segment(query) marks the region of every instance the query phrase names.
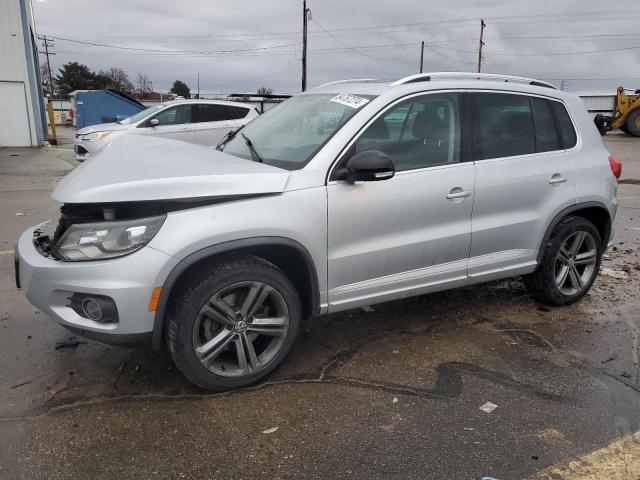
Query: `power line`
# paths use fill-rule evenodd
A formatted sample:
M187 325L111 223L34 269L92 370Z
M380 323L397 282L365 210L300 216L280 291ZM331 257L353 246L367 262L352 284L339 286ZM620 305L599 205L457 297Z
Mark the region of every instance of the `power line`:
M195 53L199 54L216 53L237 53L251 51L267 50L293 46L297 43L280 44L262 47L247 48L239 49L213 50L175 50L161 49L143 48L127 46L106 44L94 42L90 42L70 39L69 38L54 36L49 36L52 38L63 41L92 46L107 48L148 52L157 52L181 54L184 53Z
M360 47L356 48L348 45L334 35L330 33L316 20L312 18L312 21L322 29L326 33L332 38L339 43L349 50L359 54L366 57L378 60L392 60L396 58L381 58L369 55L365 53L360 51Z

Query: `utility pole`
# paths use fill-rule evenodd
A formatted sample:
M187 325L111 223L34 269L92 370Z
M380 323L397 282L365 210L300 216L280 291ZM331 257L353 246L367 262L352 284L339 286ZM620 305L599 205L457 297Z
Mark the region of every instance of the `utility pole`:
M420 73L423 73L423 67L424 51L425 43L426 42L422 41L421 46L420 65Z
M42 40L42 46L46 50L38 52L45 55L47 60L47 68L49 83L50 97L53 98L54 94L53 85L53 81L51 72L50 59L50 55L55 55L55 53L49 51L50 46L52 49L55 45L54 40L50 39L46 36L38 36L39 39Z
M197 98L200 99L200 80L199 71L197 74Z
M310 15L310 9L307 8L306 4L306 0L303 0L303 33L302 56L302 92L306 91L307 79L307 27L308 19Z
M479 43L478 61L477 68L477 73L481 73L482 53L482 49L485 44L483 40L483 35L484 29L486 25L483 19L481 19L481 27Z

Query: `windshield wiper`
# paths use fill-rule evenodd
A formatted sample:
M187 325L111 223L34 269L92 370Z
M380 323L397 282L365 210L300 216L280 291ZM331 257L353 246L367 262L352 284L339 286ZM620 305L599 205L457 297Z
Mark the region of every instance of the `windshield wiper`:
M247 146L251 154L252 160L257 162L259 163L263 163L262 159L256 150L251 141L247 136L242 133L241 134L241 135L244 139Z
M219 142L216 146L216 150L222 151L222 147L236 136L236 134L246 125L243 125L238 128L234 130L230 130Z

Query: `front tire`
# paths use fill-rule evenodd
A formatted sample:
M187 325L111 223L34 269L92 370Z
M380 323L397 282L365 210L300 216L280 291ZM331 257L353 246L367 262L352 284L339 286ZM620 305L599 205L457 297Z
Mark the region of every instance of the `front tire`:
M244 387L253 384L267 375L277 367L290 351L298 335L302 318L302 310L300 298L295 288L283 272L272 264L260 258L247 256L224 261L187 282L172 303L169 313L166 339L169 350L177 367L192 383L209 390L220 391Z
M575 303L587 293L595 280L600 266L603 248L600 234L592 222L581 217L567 217L555 227L550 238L545 247L542 260L537 270L525 278L525 283L534 298L548 304L560 306Z

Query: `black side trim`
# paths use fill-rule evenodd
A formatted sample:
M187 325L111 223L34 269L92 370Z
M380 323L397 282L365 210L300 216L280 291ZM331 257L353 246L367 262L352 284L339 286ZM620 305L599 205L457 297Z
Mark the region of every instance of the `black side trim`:
M608 220L605 226L605 234L602 239L604 248L608 245L611 232L612 221L608 210L605 204L598 202L583 202L567 207L558 213L549 224L542 241L537 257L537 262L540 263L544 254L544 247L548 241L554 229L563 218L572 213L587 208L597 208L602 210L606 213Z
M60 324L65 328L73 333L88 339L94 340L104 344L122 347L147 347L151 344L152 332L133 334L116 334L92 331Z
M301 254L305 261L307 269L312 274L310 279L312 290L311 307L312 317L319 315L320 309L318 276L314 262L308 250L298 242L284 237L256 237L231 241L207 247L191 254L180 261L169 274L164 283L154 318L152 341L152 349L157 350L161 349L164 321L171 292L177 280L188 268L206 258L226 252L230 252L254 247L277 246L283 246L293 248Z

